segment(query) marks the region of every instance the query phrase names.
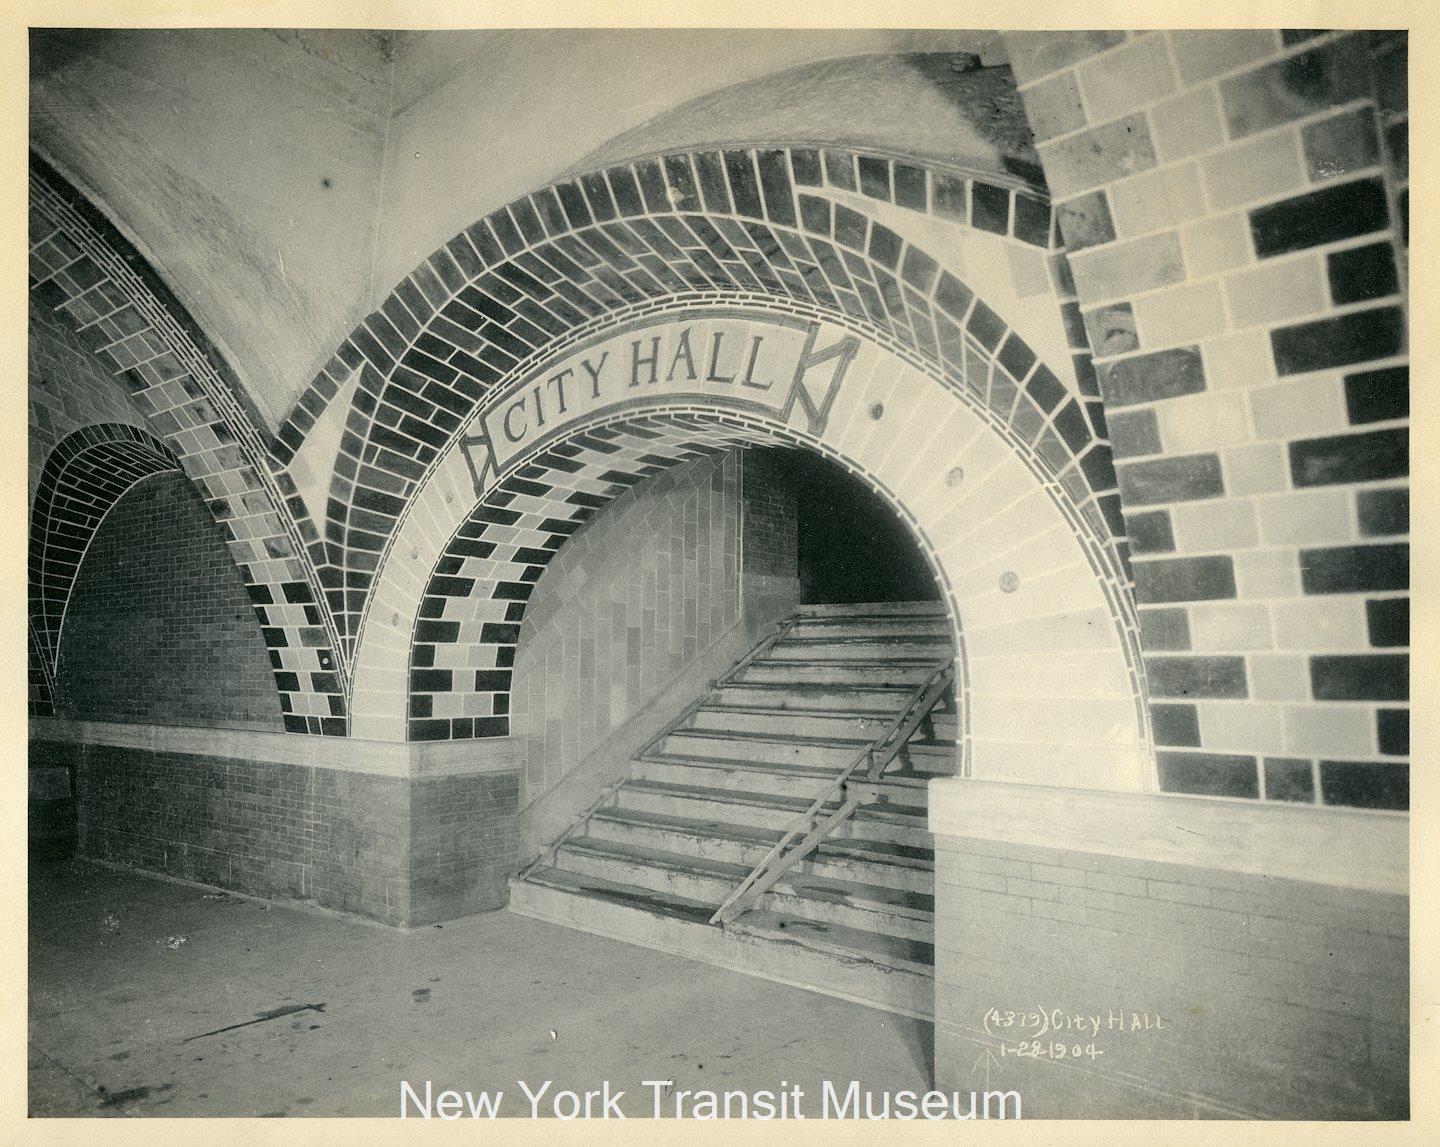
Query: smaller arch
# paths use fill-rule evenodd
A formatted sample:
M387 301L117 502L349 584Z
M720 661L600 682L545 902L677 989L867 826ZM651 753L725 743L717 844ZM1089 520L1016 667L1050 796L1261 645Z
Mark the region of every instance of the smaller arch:
M30 631L44 689L31 691L31 710L33 715L54 715L56 661L66 611L79 569L90 543L110 509L140 480L154 474L179 470L178 460L158 438L136 427L116 422L87 426L63 438L47 457L37 488L31 518L28 593Z

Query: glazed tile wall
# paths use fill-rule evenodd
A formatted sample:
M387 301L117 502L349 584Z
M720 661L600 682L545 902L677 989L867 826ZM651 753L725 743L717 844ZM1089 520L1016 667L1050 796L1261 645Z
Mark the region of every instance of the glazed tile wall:
M1163 789L1197 794L1394 809L1408 806L1408 378L1403 254L1408 187L1404 33L1247 30L1134 33L1010 33L1006 39L1031 117L1095 356L1131 546Z
M663 690L677 674L739 620L740 454L732 452L674 466L620 495L563 546L547 568L520 629L512 691L511 730L522 743L524 804L537 800Z

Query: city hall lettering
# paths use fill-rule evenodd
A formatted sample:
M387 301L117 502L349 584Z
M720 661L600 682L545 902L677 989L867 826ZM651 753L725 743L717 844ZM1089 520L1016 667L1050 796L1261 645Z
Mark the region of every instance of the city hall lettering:
M860 345L857 338L820 322L776 322L716 315L640 326L604 338L545 366L489 406L461 444L468 449L480 446L474 461L496 472L543 440L582 420L660 398L750 409L786 424L795 416L797 429L820 434Z

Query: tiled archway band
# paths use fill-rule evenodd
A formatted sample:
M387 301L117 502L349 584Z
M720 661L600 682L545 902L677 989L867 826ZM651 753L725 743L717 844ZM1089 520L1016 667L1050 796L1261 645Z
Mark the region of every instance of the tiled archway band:
M116 228L45 162L32 153L30 176L30 285L38 302L71 323L125 390L181 469L196 483L216 519L258 613L280 693L286 731L344 736L347 731L345 696L329 620L315 592L306 544L316 536L299 500L286 474L274 472L269 446L245 404L241 387L177 300Z
M667 300L711 301L753 297L806 305L903 347L999 418L1022 449L1059 482L1092 530L1112 541L1110 560L1120 569L1128 561L1111 458L1083 334L1068 322L1081 394L1075 395L971 286L942 268L940 261L861 209L867 200L881 201L1047 251L1052 238L1048 203L1029 191L882 157L799 147L675 153L618 166L548 187L483 218L431 256L349 337L279 432L278 457L290 459L333 396L354 380L326 510L324 545L311 547L349 664L378 571L408 502L485 397L587 325L616 320L638 306Z

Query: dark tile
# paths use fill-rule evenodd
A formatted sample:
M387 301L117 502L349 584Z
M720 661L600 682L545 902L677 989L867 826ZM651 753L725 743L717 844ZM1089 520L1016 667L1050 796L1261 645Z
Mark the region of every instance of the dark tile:
M1357 493L1357 514L1361 535L1366 536L1390 536L1407 534L1409 530L1409 491L1407 487L1362 490Z
M926 185L926 173L924 169L896 162L893 171L895 199L897 205L922 212L927 209Z
M1142 604L1232 599L1236 596L1232 557L1225 555L1212 555L1134 562L1136 600Z
M1404 810L1409 808L1409 771L1406 765L1386 763L1326 761L1320 761L1321 785L1324 803L1328 805L1378 809Z
M1328 180L1373 166L1379 162L1378 138L1372 111L1369 107L1362 107L1307 126L1302 131L1303 146L1309 176L1312 181Z
M997 356L999 362L1009 372L1012 377L1018 380L1024 379L1036 360L1036 355L1013 330L1006 339Z
M1370 645L1377 648L1409 647L1410 641L1409 597L1396 597L1394 598L1372 599L1366 601L1367 634Z
M1002 319L981 300L976 300L967 325L968 331L987 349L993 351L1006 331L1006 327Z
M1008 233L1009 219L1010 194L1007 189L1000 188L976 180L972 185L971 225L978 229L1002 235Z
M1254 209L1250 213L1250 224L1257 257L1265 258L1374 232L1389 227L1389 214L1383 186L1379 178L1368 178L1333 186Z
M1205 377L1202 359L1198 347L1192 347L1165 350L1134 356L1098 366L1101 389L1108 407L1123 406L1197 393L1205 390Z
M888 201L891 197L890 176L890 162L879 157L861 155L858 159L860 190L867 196Z
M819 152L813 149L795 148L790 151L790 159L795 183L807 186L820 186L824 183Z
M1224 754L1161 751L1156 754L1161 791L1196 795L1259 798L1259 787L1256 758L1252 757Z
M1014 235L1019 240L1040 247L1048 247L1050 242L1051 212L1048 203L1043 199L1017 192L1014 198Z
M1146 661L1146 674L1151 696L1164 697L1243 699L1248 696L1244 658L1236 656L1179 656L1149 657Z
M1403 701L1409 697L1409 655L1387 653L1383 654L1315 655L1311 657L1311 681L1313 698L1323 701L1350 700Z
M1152 704L1150 708L1154 741L1156 745L1176 747L1197 747L1201 745L1196 706L1184 704Z
M1263 763L1266 799L1302 803L1314 803L1315 795L1312 763L1306 760L1281 758L1266 758Z
M1224 489L1219 457L1212 454L1199 454L1126 463L1119 470L1119 479L1122 496L1128 506L1135 506L1198 500L1222 496Z
M678 176L681 183L689 179L690 192L685 202L693 202L693 206L680 205L680 209L686 211L697 211L702 197L706 211L729 213L731 209L729 191L721 158L717 153L701 152L694 155L695 171L693 180L689 178L689 165L683 156L666 158L666 170L674 187ZM678 160L672 167L671 158ZM698 194L694 181L698 179Z
M1377 709L1377 741L1380 754L1395 756L1409 756L1410 750L1409 727L1409 711L1405 709L1383 709Z
M1092 490L1097 492L1114 489L1116 485L1116 478L1112 454L1107 443L1097 443L1080 461L1080 468Z
M1344 366L1393 356L1402 352L1405 344L1405 325L1402 309L1392 306L1347 313L1333 318L1276 329L1271 332L1272 350L1277 372L1282 376Z
M823 152L826 179L829 184L849 190L856 190L856 183L853 154L847 152L827 150Z
M761 183L767 215L772 222L794 227L796 220L793 189L790 182L789 171L785 153L778 150L762 150L757 153Z
M814 234L829 235L831 226L831 204L829 200L815 196L800 194L799 201L801 218L804 229Z
M1135 554L1173 553L1175 544L1169 513L1163 510L1130 514L1125 517L1125 533Z
M941 272L934 297L938 306L957 321L963 319L974 296L970 288L947 272Z
M1106 416L1112 448L1117 459L1157 454L1162 448L1159 434L1157 417L1153 409L1130 411L1109 411Z
M1035 369L1034 373L1026 384L1025 389L1043 412L1050 413L1066 397L1067 392L1064 386L1054 374L1042 363ZM1015 340L1013 334L1007 345ZM1017 380L1022 376L1016 375Z
M1377 543L1362 545L1302 549L1299 556L1304 592L1308 594L1351 593L1374 591L1404 590L1409 588L1409 546L1403 543Z
M1145 653L1164 651L1183 651L1191 648L1187 611L1181 608L1138 609L1141 645Z
M1344 381L1347 412L1350 423L1357 424L1407 418L1409 413L1408 392L1408 366L1402 365L1346 375Z
M1359 45L1352 36L1303 52L1221 81L1221 96L1231 139L1237 139L1347 102L1368 94L1368 72L1359 56Z
M737 214L757 219L764 218L755 166L751 154L744 150L724 151L724 163Z
M1385 242L1331 253L1327 256L1328 276L1332 300L1340 305L1387 297L1399 292L1399 285L1394 252L1390 243Z
M1103 190L1098 190L1067 201L1057 208L1058 223L1068 251L1072 252L1113 241L1116 237L1106 194Z
M1391 428L1291 442L1289 448L1291 473L1294 485L1302 487L1381 480L1407 476L1409 472L1408 435L1406 428Z
M1077 454L1084 450L1092 439L1092 435L1079 406L1074 400L1070 400L1053 416L1052 425L1072 455ZM1103 425L1100 436L1103 436Z

